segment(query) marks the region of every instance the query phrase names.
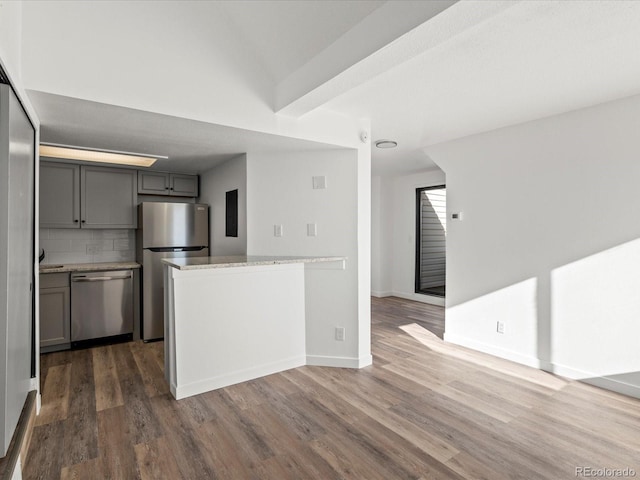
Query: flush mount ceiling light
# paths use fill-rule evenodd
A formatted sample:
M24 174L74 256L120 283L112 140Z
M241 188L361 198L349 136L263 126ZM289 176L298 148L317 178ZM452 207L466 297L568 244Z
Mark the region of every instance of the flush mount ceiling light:
M125 152L75 147L64 145L41 143L39 149L40 156L46 157L104 163L135 166L140 167L149 167L155 163L158 159L169 159L165 156L151 156L149 155Z
M398 145L396 141L388 140L379 140L374 143L377 148L386 149L394 148Z

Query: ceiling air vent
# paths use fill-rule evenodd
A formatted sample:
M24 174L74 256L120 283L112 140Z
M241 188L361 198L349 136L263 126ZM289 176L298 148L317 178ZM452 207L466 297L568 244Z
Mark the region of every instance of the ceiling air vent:
M2 67L1 65L0 68L0 84L10 84L9 80L7 76Z

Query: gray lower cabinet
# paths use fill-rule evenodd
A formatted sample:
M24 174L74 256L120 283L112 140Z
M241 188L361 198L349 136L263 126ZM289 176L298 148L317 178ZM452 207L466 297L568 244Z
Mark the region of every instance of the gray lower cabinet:
M198 189L198 175L168 173L164 172L142 171L138 171L138 194L179 196L188 197L197 197L199 192Z
M50 273L40 275L40 347L42 353L51 352L70 348L71 341L70 326L70 286L68 273Z
M40 228L84 228L135 229L137 225L137 171L132 169L115 168L47 161L43 160L40 164Z

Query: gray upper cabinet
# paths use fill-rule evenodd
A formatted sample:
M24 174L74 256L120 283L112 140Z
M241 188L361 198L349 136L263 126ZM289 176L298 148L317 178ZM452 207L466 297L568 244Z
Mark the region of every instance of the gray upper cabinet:
M138 171L138 194L164 195L168 195L170 191L170 179L168 173L160 172Z
M138 171L138 194L163 195L191 197L198 197L198 175L193 175L146 171Z
M41 161L40 166L40 227L45 228L80 228L80 165L57 163Z
M198 196L198 175L171 174L170 183L170 195L179 196L194 197Z
M135 170L88 166L81 166L81 222L83 228L122 228L132 229L137 227L136 194L137 175Z
M133 229L137 227L137 170L51 162L42 160L40 164L40 228L90 228L94 229L107 228L120 228Z

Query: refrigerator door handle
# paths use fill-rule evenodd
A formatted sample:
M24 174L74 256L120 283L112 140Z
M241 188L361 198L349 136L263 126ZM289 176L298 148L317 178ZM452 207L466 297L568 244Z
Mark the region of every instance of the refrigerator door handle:
M193 247L166 247L158 248L160 247L147 248L147 250L154 252L181 252L196 251L200 251L206 248L206 246L197 246Z

